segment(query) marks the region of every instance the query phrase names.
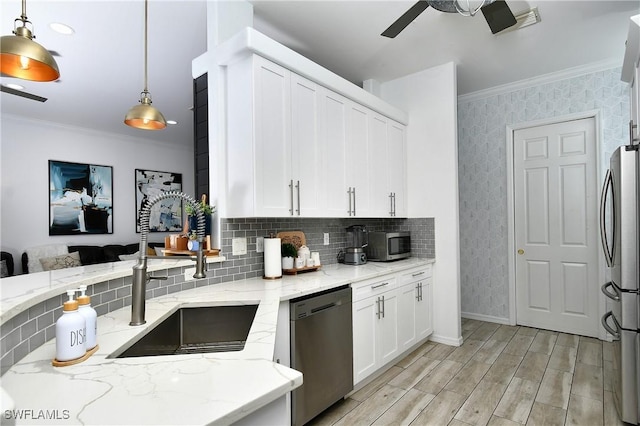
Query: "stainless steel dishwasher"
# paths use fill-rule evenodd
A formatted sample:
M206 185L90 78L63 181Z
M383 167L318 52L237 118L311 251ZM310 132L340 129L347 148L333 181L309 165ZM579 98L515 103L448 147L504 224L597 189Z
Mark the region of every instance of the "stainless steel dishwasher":
M291 361L291 367L303 373L303 385L292 392L292 426L303 425L349 393L353 388L353 343L352 320L352 295L350 286L345 286L290 301Z

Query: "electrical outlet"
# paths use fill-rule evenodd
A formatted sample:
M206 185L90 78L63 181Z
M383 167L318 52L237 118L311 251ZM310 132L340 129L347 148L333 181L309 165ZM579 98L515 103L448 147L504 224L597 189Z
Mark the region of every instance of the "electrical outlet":
M329 233L324 233L324 246L329 245Z
M247 239L245 238L235 238L233 239L232 240L232 255L246 255L247 253Z
M264 252L264 237L257 237L256 240L256 251L257 253L261 253Z
M193 268L189 268L185 269L184 276L185 281L194 280L193 274L194 275L196 271L196 269L194 266Z

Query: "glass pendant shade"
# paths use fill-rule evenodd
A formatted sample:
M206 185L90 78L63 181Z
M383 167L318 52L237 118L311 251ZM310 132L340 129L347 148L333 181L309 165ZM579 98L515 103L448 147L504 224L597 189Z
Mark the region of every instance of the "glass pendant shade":
M165 128L167 124L165 118L161 112L151 105L151 98L149 93L143 91L141 94L140 104L132 107L126 114L124 121L129 126L145 130L160 130Z
M21 22L22 26L16 26L13 32L15 35L3 36L0 41L1 55L0 69L2 73L9 76L32 81L53 81L58 79L60 75L59 69L55 60L49 51L39 44L32 40L34 37L32 32L26 25L31 24L27 19L24 10L25 6L23 1L23 12L20 18L16 19L15 23Z

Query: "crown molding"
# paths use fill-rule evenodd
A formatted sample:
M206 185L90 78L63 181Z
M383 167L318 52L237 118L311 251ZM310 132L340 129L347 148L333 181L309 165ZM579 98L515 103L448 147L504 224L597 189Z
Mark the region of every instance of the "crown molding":
M621 67L621 61L616 59L610 59L567 69L522 80L481 90L467 94L458 96L458 104L470 102L498 95L512 92L526 88L539 85L546 84L597 72L619 68Z

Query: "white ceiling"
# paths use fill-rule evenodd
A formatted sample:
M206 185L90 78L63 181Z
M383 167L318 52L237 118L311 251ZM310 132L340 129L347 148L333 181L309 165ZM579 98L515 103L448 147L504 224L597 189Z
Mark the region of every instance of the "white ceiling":
M501 35L492 35L482 15L472 17L443 13L429 7L395 39L381 38L380 33L413 4L416 0L286 1L254 1L255 28L356 84L368 79L386 81L451 61L457 63L458 93L464 94L569 68L598 63L621 64L630 16L640 13L640 2L610 0L588 1L554 0L507 1L514 13L537 6L543 21L537 25ZM41 103L2 93L0 100L1 112L177 144L192 146L192 93L191 60L206 51L206 1L151 0L149 7L149 87L155 106L169 119L176 119L180 124L155 132L132 129L122 123L126 111L137 103L143 86L143 2L80 0L68 1L27 1L27 15L34 25L37 42L59 53L60 81L55 83L19 82L29 92L49 98L47 102ZM2 35L9 35L21 9L20 0L1 0L0 5ZM52 31L48 25L57 21L71 25L76 31L74 36L63 36ZM17 82L14 78L2 77L2 83Z

